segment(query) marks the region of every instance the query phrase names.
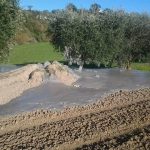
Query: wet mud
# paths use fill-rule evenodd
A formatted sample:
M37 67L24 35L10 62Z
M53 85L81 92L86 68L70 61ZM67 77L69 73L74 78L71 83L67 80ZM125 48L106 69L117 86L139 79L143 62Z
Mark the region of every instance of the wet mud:
M116 68L114 69L85 69L81 72L74 70L73 69L74 73L81 77L80 78L80 79L74 83L74 86L67 86L61 83L53 78L51 78L40 85L40 86L26 91L18 97L12 100L8 103L2 106L0 106L0 116L3 115L8 115L17 114L30 111L34 111L38 109L42 109L61 110L65 108L66 107L70 107L76 105L83 105L92 103L96 101L101 97L103 97L109 94L109 93L113 93L121 89L124 90L130 90L142 88L147 87L149 87L150 83L150 72L144 72L132 70L131 71L121 70ZM15 87L14 90L16 91Z

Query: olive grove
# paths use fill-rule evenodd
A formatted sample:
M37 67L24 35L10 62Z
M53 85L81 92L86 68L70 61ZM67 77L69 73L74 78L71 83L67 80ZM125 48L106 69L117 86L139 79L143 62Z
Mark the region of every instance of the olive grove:
M110 67L114 63L118 64L119 67L123 67L129 70L131 62L135 61L144 62L149 62L150 50L150 16L147 14L132 13L128 13L122 10L114 11L110 9L106 9L102 11L100 5L96 4L91 5L90 10L82 9L77 9L73 4L69 4L64 10L59 10L55 11L51 14L48 32L50 36L50 40L58 49L64 53L69 64L76 63L82 68L85 63L94 63L99 66L102 64Z

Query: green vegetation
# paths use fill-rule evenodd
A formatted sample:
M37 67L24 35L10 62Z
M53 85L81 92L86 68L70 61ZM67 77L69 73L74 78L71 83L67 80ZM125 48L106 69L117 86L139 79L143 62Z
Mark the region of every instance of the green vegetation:
M132 63L131 66L132 69L136 70L149 71L150 71L150 63Z
M64 10L57 10L51 17L48 30L49 32L51 42L64 53L69 64L76 63L82 68L84 64L94 63L98 65L98 66L103 65L109 67L111 67L114 62L117 66L129 69L131 68L131 62L149 62L150 50L150 16L147 14L132 13L128 13L122 10L115 11L110 9L101 10L101 6L97 4L93 4L89 10L85 9L77 9L73 4L69 4Z
M20 45L15 46L11 53L9 57L9 61L8 64L23 64L34 63L43 62L47 60L51 61L55 60L60 61L64 61L64 59L63 55L55 50L54 51L53 45L47 42L42 42L40 43L36 43ZM131 66L131 68L135 70L150 71L150 64L148 63L132 63ZM85 65L86 69L87 68L90 66L90 68L95 67L97 66L91 64L91 65ZM112 66L116 67L116 65L114 65Z
M69 65L74 64L80 65L81 70L83 66L95 65L99 67L112 67L114 63L117 66L129 69L131 68L141 70L149 70L149 64L144 64L150 62L150 15L148 14L130 13L120 10L115 11L110 9L101 10L101 6L98 4L92 4L89 9L78 9L74 4L70 4L63 10L43 11L30 10L23 10L19 7L18 0L7 1L7 0L0 1L0 21L0 62L7 62L7 58L9 58L9 64L22 64L42 62L48 60L52 61L53 60L63 61L64 57L61 53L64 53L66 59L69 63ZM12 45L12 41L18 44L11 52L9 52ZM56 49L61 51L59 54L53 47L52 42ZM19 18L21 20L18 28ZM50 39L51 43L47 44ZM132 63L134 62L142 62L140 63ZM13 41L14 34L16 35ZM16 28L18 29L16 33Z
M52 61L54 60L63 61L63 55L55 50L54 51L53 45L47 42L42 42L44 43L37 43L27 44L15 46L11 53L10 52L9 60L8 64L20 64L37 63L47 61L47 60Z
M19 16L18 0L1 0L0 3L0 62L5 61L6 61L7 56L8 58L10 47L11 42L12 44L12 38L15 34L16 29L17 27L17 23Z
M48 26L48 19L50 16L50 12L46 11L42 11L28 10L22 10L23 22L21 28L21 30L18 30L15 37L15 42L18 44L32 43L39 42L44 42L48 41L47 32L46 33Z

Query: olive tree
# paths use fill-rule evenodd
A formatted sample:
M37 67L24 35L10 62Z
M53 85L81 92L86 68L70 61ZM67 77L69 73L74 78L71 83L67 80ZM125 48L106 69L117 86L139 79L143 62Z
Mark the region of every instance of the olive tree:
M150 40L149 42L150 36L150 28L149 23L150 25L150 20L149 16L141 14L133 13L128 14L126 13L124 17L124 22L122 27L123 29L123 35L124 33L122 47L118 56L118 61L119 59L121 63L126 69L130 69L131 65L131 62L138 60L142 60L142 58L148 56L150 52Z
M81 10L76 11L60 10L52 14L50 19L49 30L50 38L52 42L60 51L64 52L66 58L69 64L76 63L80 66L80 71L84 64L93 62L98 65L102 64L110 67L114 62L118 64L119 67L124 67L129 70L131 62L138 60L146 60L150 55L150 19L149 15L133 13L127 13L121 10L115 11L106 8L103 12L99 11L101 6L93 4L89 10Z
M94 30L92 30L94 22L94 16L90 15L86 12L82 13L72 12L72 13L64 11L61 11L53 16L51 19L49 26L49 32L51 36L51 40L56 47L60 50L64 52L65 50L65 55L67 59L69 62L69 64L76 63L79 65L81 70L83 66L86 61L90 61L90 58L91 52L94 48L94 47L91 36Z
M70 3L66 6L66 10L72 12L78 11L77 10L77 8L74 4Z
M91 5L90 8L90 12L95 13L96 14L100 12L101 8L101 6L99 4L95 3Z

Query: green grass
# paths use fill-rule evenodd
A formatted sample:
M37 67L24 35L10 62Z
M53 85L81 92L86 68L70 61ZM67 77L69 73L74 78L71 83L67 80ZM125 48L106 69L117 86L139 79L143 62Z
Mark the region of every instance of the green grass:
M150 63L132 63L131 66L132 69L136 70L149 71L150 71Z
M14 48L11 52L10 57L9 55L9 60L8 64L22 64L35 63L39 63L47 61L51 61L55 60L59 61L63 61L64 59L63 55L60 53L55 51L53 47L50 43L46 42L44 44L44 42L42 43L36 43L20 45L14 47Z
M62 54L58 52L56 52L51 44L47 42L42 42L40 43L34 43L21 45L15 46L13 50L11 50L11 55L10 53L8 64L22 64L37 63L41 63L47 61L53 61L55 60L60 61L64 61L64 58ZM135 70L150 71L150 63L132 63L131 68Z

